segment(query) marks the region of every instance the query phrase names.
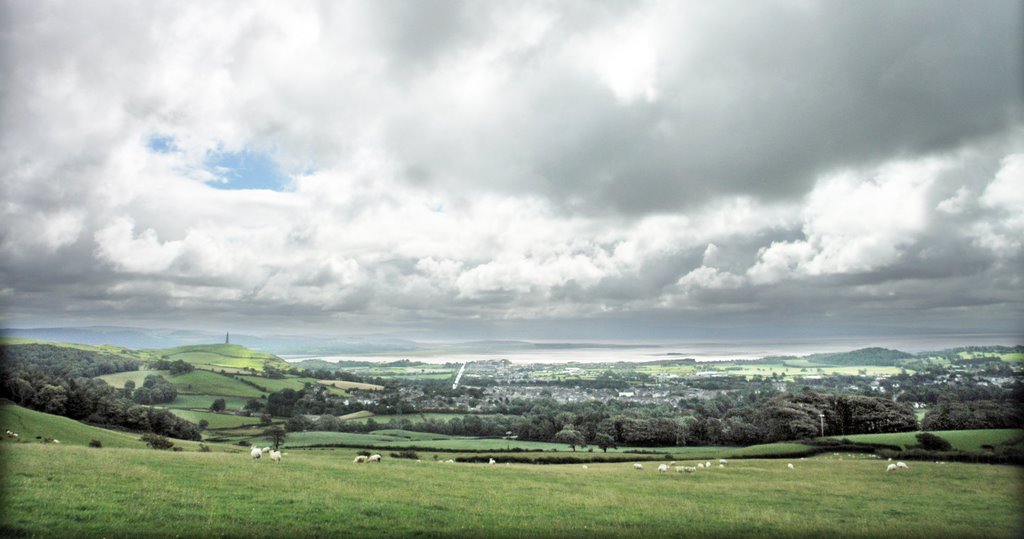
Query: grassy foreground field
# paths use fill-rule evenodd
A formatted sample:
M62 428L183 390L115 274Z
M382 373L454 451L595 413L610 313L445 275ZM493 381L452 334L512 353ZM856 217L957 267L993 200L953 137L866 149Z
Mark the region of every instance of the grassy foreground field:
M735 461L724 468L689 474L659 474L651 467L635 472L630 464L593 464L588 471L578 466L498 466L430 463L389 459L378 465L356 465L351 462L354 451L290 451L282 464L252 463L246 454L175 453L142 449L103 449L35 444L4 444L0 450L6 469L2 489L5 505L0 532L2 536L79 537L214 536L230 537L369 536L549 537L560 536L675 537L797 536L890 537L1010 537L1020 532L1019 469L1005 466L912 463L910 471L887 474L881 461L798 460L794 471L778 460Z

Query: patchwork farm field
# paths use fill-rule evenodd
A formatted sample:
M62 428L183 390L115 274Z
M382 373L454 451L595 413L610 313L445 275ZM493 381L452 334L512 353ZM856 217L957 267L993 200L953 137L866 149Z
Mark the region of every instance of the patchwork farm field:
M881 461L808 459L789 471L781 460L744 460L693 474L657 474L654 462L637 472L630 463L543 466L434 463L385 458L381 464L353 465L354 450L288 451L282 463L252 462L246 454L183 452L4 443L0 451L7 470L1 482L5 506L0 533L4 536L75 537L158 537L168 536L281 537L312 536L522 537L605 536L628 537L736 537L756 535L770 537L1013 537L1020 531L1020 468L990 465L911 463L910 470L887 474Z
M952 431L929 431L951 443L953 450L971 452L984 452L983 444L993 446L1010 443L1024 444L1024 430L1018 429L978 429L974 430ZM871 434L840 436L830 437L834 439L845 438L855 442L897 445L906 448L919 443L915 436L921 432L909 432L905 433Z

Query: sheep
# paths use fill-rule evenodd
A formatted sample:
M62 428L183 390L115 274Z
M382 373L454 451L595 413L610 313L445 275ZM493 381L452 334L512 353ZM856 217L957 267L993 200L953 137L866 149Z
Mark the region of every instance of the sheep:
M639 463L634 463L633 465L633 469L642 471L643 469L643 465Z
M790 463L787 465L788 469L793 470L795 469L794 465L791 463Z
M665 473L669 470L669 466L665 464L661 464L658 468L658 472L661 473Z
M696 468L701 469L705 468L703 463L698 463L696 467Z
M718 464L719 468L723 468L726 466L723 464L719 464L719 466Z
M282 459L282 455L280 451L271 451L270 453L270 457L272 461L276 463L280 463Z
M888 466L886 468L886 472L893 472L897 470L898 469L896 465L894 464L888 464Z
M695 473L697 470L697 468L692 466L683 466L681 470L687 473Z
M380 454L373 454L367 458L367 462L380 462L382 458Z
M705 461L704 467L710 469L711 467L711 463L712 462L708 461L706 463Z
M449 459L446 461L445 462L450 464L455 463L455 461L451 459Z
M898 461L896 464L897 469L898 468L905 469L909 469L907 465L903 462L902 461Z
M62 443L59 440L55 439L54 438L53 443L58 444Z
M262 451L257 447L251 450L250 454L253 460L254 461L258 461L262 456Z
M726 459L722 458L723 459L719 459L719 464L724 465L728 463L728 462Z
M582 469L585 470L589 470L588 465L584 464L583 466L582 464Z
M677 462L674 461L670 462L668 466L671 467L673 467L677 464L675 463Z
M353 463L365 463L367 460L367 456L363 455L358 455L353 461Z
M496 463L496 461L492 458L490 458L488 464L491 465L495 465Z

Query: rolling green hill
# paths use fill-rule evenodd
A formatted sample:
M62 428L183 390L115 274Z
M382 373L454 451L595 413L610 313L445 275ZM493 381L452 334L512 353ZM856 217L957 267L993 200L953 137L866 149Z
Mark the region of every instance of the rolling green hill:
M146 444L140 440L140 435L136 434L110 430L81 423L68 418L31 410L12 404L1 404L0 409L0 425L19 434L19 445L25 443L41 443L44 438L58 439L61 445L87 446L91 440L99 440L104 448L147 448ZM198 451L199 442L174 440L175 445L191 451ZM241 451L241 449L228 446L217 446L210 444L211 449L223 451ZM13 443L12 439L2 438L4 444Z
M183 346L167 349L148 351L153 354L171 360L179 360L198 365L206 365L217 367L251 369L262 371L266 365L281 369L290 368L289 364L275 355L251 350L240 345L228 344L214 344L212 345L199 345Z
M213 372L200 370L196 370L189 373L167 378L175 386L179 393L188 394L220 396L246 397L250 398L259 397L265 393L232 377Z
M993 446L1017 443L1024 444L1024 429L977 429L975 430L941 431L930 431L934 434L950 442L954 450L976 453L984 451L982 445L989 445ZM910 446L919 444L915 436L921 432L906 432L904 433L869 434L829 437L835 439L846 438L854 442L886 444L901 446L905 449Z

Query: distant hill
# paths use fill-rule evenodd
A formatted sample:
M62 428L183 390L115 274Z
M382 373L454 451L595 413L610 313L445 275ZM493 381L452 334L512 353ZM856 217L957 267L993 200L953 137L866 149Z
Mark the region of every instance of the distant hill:
M814 354L804 357L812 362L829 365L859 365L892 366L898 365L903 360L913 359L917 356L902 351L876 347L872 347L847 352Z
M146 351L154 355L171 360L181 360L195 365L241 369L253 369L261 372L267 366L283 369L290 368L289 364L275 355L251 350L238 344L208 344L206 345L193 345Z

